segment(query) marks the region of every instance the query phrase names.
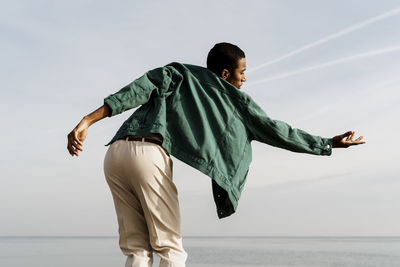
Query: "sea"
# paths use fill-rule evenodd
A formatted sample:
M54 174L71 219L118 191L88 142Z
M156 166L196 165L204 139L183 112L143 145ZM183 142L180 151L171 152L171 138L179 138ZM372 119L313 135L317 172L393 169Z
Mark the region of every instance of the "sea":
M319 267L363 266L368 267L400 267L400 237L245 237L184 237L183 242L184 247L188 254L188 258L186 263L188 267L200 267L209 266L216 267L239 266L310 267L314 266ZM126 258L118 248L118 237L46 237L42 236L18 237L0 237L0 267L120 267L124 267ZM153 266L158 266L159 258L155 253Z

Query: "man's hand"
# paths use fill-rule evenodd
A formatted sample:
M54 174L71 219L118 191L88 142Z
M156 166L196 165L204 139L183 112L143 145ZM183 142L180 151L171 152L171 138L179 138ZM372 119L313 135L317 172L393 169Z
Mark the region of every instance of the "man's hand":
M88 128L94 123L106 117L109 117L111 113L111 110L108 105L104 104L104 105L94 111L83 118L79 124L69 133L67 137L68 139L68 143L67 148L71 156L77 155L78 157L79 151L83 151L82 147L83 143L87 135Z
M72 157L74 155L78 156L79 152L83 150L82 145L83 147L83 142L86 138L89 125L85 119L84 119L67 135L68 143L67 148Z
M355 145L364 144L365 142L366 141L361 141L363 137L364 136L361 136L354 140L353 139L355 132L353 131L349 131L345 133L344 134L333 137L333 148L346 148L350 146Z

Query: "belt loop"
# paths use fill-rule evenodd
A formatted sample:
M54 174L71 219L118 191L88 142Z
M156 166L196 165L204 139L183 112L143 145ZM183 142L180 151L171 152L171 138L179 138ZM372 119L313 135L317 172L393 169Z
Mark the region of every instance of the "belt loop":
M127 141L129 141L129 136L128 136L124 139Z
M142 136L142 142L146 141L145 140L144 136L143 138Z

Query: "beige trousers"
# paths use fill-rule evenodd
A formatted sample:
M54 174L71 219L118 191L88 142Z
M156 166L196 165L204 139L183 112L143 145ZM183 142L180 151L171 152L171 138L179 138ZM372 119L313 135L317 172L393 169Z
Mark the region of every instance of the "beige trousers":
M104 159L104 168L105 176L113 197L119 228L119 244L122 251L127 258L125 267L148 267L153 265L153 251L160 256L160 267L179 267L184 266L188 255L183 248L180 225L181 224L177 189L172 179L172 159L162 147L153 143L141 141L116 140L109 148Z

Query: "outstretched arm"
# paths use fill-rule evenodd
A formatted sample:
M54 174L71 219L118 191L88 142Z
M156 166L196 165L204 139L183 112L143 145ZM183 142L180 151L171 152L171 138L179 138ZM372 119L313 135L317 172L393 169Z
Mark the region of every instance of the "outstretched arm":
M317 155L325 155L329 156L332 152L333 142L333 138L324 138L320 136L312 135L303 130L291 127L290 125L282 121L269 118L265 112L250 98L249 99L245 106L244 110L246 125L249 133L250 139L295 152L312 154Z
M366 141L361 141L363 138L363 136L361 136L354 140L353 139L355 132L353 131L349 131L345 133L344 134L333 137L332 140L333 141L332 146L334 148L346 148L350 146L355 145L364 144L365 142Z
M364 144L362 135L353 141L354 131L350 131L332 138L324 138L312 135L302 130L294 128L282 121L270 119L260 107L250 98L243 112L248 115L245 117L250 135L251 139L296 152L307 153L321 155L331 155L332 151L332 148L346 148L355 145Z
M79 152L83 150L82 145L83 147L83 141L85 140L89 126L102 119L111 115L111 111L108 105L104 104L103 106L97 109L91 113L83 117L83 118L75 128L69 133L67 137L68 141L67 148L71 156L78 156Z
M82 144L86 137L88 128L92 124L106 117L114 116L128 110L139 106L146 103L150 98L154 91L158 94L166 93L169 88L173 77L177 83L181 78L180 74L172 67L165 66L167 67L158 68L151 70L121 89L117 92L109 96L104 99L104 105L83 118L79 124L68 135L68 142L67 149L72 156L76 155L77 157L82 148Z

